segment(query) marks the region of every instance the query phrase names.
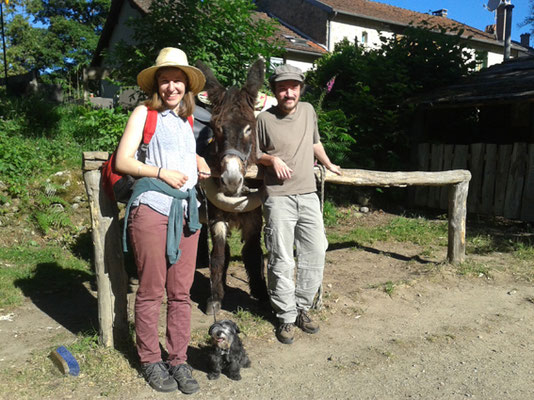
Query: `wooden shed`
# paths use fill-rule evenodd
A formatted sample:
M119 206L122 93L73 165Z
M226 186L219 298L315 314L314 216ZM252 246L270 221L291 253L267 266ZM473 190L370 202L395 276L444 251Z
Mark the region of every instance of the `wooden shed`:
M468 212L499 216L526 221L534 221L534 57L522 57L498 64L468 76L456 84L439 89L418 99L419 109L414 124L413 133L416 144L415 157L417 170L432 171L454 169L468 169L473 173L468 196ZM416 193L415 204L435 208L446 208L446 194L439 188L429 188L426 193L423 188Z

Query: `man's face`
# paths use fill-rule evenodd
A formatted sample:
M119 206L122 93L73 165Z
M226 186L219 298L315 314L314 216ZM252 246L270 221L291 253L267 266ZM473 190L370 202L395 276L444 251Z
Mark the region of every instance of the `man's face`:
M274 94L277 101L279 110L285 114L292 114L295 110L300 98L301 82L294 80L287 80L283 81L275 82L275 87Z

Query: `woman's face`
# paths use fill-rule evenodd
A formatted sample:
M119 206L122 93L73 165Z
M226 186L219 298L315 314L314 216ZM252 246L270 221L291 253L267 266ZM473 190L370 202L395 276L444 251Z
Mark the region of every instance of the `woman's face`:
M171 110L177 111L183 97L186 92L187 82L187 76L183 71L177 68L165 68L157 72L157 80L158 92L164 104Z

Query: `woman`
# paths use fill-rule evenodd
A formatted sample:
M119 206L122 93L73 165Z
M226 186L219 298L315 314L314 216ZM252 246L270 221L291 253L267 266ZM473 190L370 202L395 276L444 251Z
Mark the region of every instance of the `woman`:
M188 394L198 391L200 386L192 376L192 368L186 364L190 332L191 309L190 292L194 275L199 232L198 215L194 187L198 180L210 176L210 171L204 159L196 154L196 145L192 130L187 118L192 115L194 107L194 96L203 89L205 78L200 70L188 65L187 56L182 50L175 48L164 48L160 52L154 65L140 72L137 78L138 85L148 96L148 100L132 112L127 124L116 154L116 167L119 172L142 178L153 178L137 180L127 213L127 227L139 276L139 287L136 295L135 308L136 347L140 358L142 373L149 384L157 391L168 392L178 389ZM149 109L158 110L156 130L148 146L144 162L137 159L137 152L143 136L143 130ZM159 343L158 330L159 313L165 290L167 294L167 315L166 346L169 355L165 363L162 359Z

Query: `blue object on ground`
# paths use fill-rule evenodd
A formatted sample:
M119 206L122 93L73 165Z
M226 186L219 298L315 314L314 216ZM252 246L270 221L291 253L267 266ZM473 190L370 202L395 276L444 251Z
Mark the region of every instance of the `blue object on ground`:
M80 371L79 364L73 356L64 346L60 346L50 354L50 357L56 362L57 366L61 369L64 374L68 373L73 376L78 376Z

